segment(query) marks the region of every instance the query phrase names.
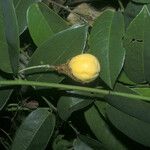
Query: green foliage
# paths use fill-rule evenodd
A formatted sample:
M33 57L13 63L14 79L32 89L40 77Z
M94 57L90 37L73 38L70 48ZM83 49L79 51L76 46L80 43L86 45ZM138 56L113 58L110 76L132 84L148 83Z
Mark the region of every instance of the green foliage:
M142 3L143 4L150 3L150 0L132 0L133 2Z
M63 30L67 28L67 23L59 16L52 10L47 7L47 5L41 3L37 3L32 5L31 5L28 10L27 14L27 18L28 26L30 33L36 45L39 46L51 36L58 32Z
M28 65L28 67L32 66L45 64L58 65L66 62L72 57L78 54L82 53L83 49L84 49L87 37L87 26L82 25L80 26L75 26L62 31L49 38L48 40L38 47L36 51L32 56L30 61ZM41 81L50 82L60 82L64 77L57 74L53 72L44 73L42 74L32 74L28 76L28 79L31 80Z
M116 109L112 107L111 107L107 110L107 114L109 119L115 127L125 134L126 135L132 139L144 145L149 147L150 145L150 127L149 123L144 122L139 120Z
M123 47L122 42L122 38L124 34L124 24L123 17L121 13L122 12L116 12L113 10L107 10L98 18L96 19L95 24L94 24L90 35L90 39L89 43L90 47L90 52L98 57L101 63L101 72L100 76L105 83L111 88L113 88L113 87L122 67L124 62L125 50Z
M19 29L19 33L22 34L25 30L27 27L26 13L28 8L29 8L30 5L36 2L40 2L42 0L13 0L14 6L16 11L16 15L18 20Z
M118 149L123 150L128 149L121 143L120 139L117 138L103 117L100 112L101 110L99 109L99 105L101 105L100 101L96 106L93 106L85 112L85 116L86 120L92 131L98 139L100 141L101 141L105 148L106 149L111 149L113 150Z
M79 97L78 93L74 92L73 91L70 95L69 91L66 96L61 96L57 104L58 112L59 116L64 120L67 120L73 112L83 108L87 106L93 102L93 100L89 98L89 99L86 97ZM81 92L80 94L82 94Z
M0 87L0 112L2 109L6 104L12 92L12 91L13 90L6 87ZM0 81L2 80L6 80L0 76Z
M114 96L107 96L109 97L105 100L112 106L113 106L118 109L128 114L129 115L144 121L150 123L150 104L146 102L142 101L138 100L140 101L135 101L131 99L127 98L128 99ZM118 84L115 86L115 90L118 91L122 92L138 94L139 93L137 93L131 89L127 87L120 84Z
M1 42L0 47L1 51L0 52L0 60L1 64L0 69L6 71L10 72L12 71L11 69L10 58L9 60L8 46L6 38L5 27L4 18L3 14L2 5L0 5L0 44ZM1 2L2 4L2 1Z
M38 109L29 114L23 122L21 126L19 128L15 136L14 141L12 146L12 150L16 150L16 149L20 150L24 150L28 149L30 150L34 149L38 150L45 149L46 146L54 130L55 124L55 117L52 113L45 109L41 108Z
M125 67L125 71L129 77L129 78L138 83L141 82L148 81L150 80L149 61L150 56L149 51L149 40L150 32L149 28L150 24L150 15L147 7L145 5L143 8L133 21L132 21L127 29L126 34L124 40L124 45L126 49L126 56ZM144 21L144 25L143 23Z
M4 50L2 46L2 48L1 51L7 51L5 52L1 52L6 58L7 61L8 57L10 58L10 61L6 62L7 66L10 62L11 64L11 69L15 75L18 71L19 64L19 36L18 25L15 11L14 6L12 1L8 0L3 0L0 2L1 8L2 6L1 14L3 25L5 26L3 31L3 35L5 32L5 40L7 40L7 46ZM10 72L10 66L8 66L8 67L9 70L6 69L5 72ZM4 63L6 63L5 62L1 62ZM9 56L8 55L9 52ZM2 59L4 59L3 57ZM3 15L5 16L2 16Z
M25 150L43 150L47 149L58 150L67 150L71 149L80 150L129 150L138 149L142 150L150 148L150 73L149 69L150 63L150 41L149 43L150 35L150 0L110 1L102 1L90 2L91 4L87 11L87 6L82 10L89 12L87 16L77 10L80 6L84 7L83 1L73 1L25 0L0 0L0 149ZM73 79L70 68L59 70L60 65L66 66L71 58L82 53L89 53L95 55L100 62L101 71L99 77L91 83L83 84ZM72 13L81 21L71 26L66 18ZM71 9L76 7L76 11ZM98 13L99 17L95 18Z

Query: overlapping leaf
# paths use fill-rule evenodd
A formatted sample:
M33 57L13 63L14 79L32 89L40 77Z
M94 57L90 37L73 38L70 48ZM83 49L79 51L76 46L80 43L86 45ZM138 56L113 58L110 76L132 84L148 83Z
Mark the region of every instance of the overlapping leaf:
M40 45L45 41L51 36L55 33L56 33L65 29L68 27L67 23L59 16L56 13L43 3L36 3L32 5L31 5L27 12L27 19L29 31L33 40L38 47Z
M112 130L109 126L105 121L99 112L99 110L94 106L93 106L85 112L85 118L92 131L98 139L100 141L101 141L104 147L104 148L108 149L117 150L115 149L121 150L125 150L128 148L126 147L125 147L121 141L116 137ZM100 103L99 104L100 106Z
M9 0L1 0L0 3L0 4L2 7L3 17L4 21L5 33L5 37L7 41L8 47L8 51L11 65L13 73L17 74L16 73L18 72L19 54L19 35L17 19L15 12L14 5L13 6L13 1ZM8 60L8 55L7 57L5 56ZM10 69L8 68L9 69L8 71L10 72ZM9 63L9 62L10 61L6 62Z
M27 27L26 13L28 8L29 8L30 5L36 2L40 2L42 0L13 0L16 13L18 21L19 28L19 32L20 34L23 33L23 32Z
M150 147L150 124L142 121L130 116L125 113L122 113L124 112L118 110L113 107L109 107L107 110L107 114L109 119L116 128L129 137L137 142L138 142L146 146Z
M127 29L127 31L124 40L124 45L126 49L125 69L125 71L130 79L135 82L139 82L150 81L150 72L149 68L150 64L150 53L149 49L150 45L149 40L150 36L150 32L149 28L150 24L150 14L146 6L143 7L143 8L133 21L131 23Z
M79 139L83 142L85 143L93 149L96 150L100 150L104 149L104 148L101 142L98 141L87 136L80 134L78 135L78 139Z
M92 148L90 147L78 138L74 141L73 146L74 150L84 150L84 149L88 150L92 150Z
M38 48L32 56L28 66L34 66L44 64L57 65L65 63L74 56L78 54L82 53L83 49L84 49L87 37L87 34L88 30L87 26L82 25L80 26L75 26L63 31L58 33L55 35L51 37ZM64 77L65 76L61 76L53 72L43 72L45 73L37 74L33 74L27 77L29 78L27 79L39 81L54 82L60 82Z
M124 20L122 15L121 12L116 12L113 10L107 10L101 15L97 18L95 23L94 24L91 32L89 44L90 44L90 52L95 55L96 55L99 60L101 64L101 71L100 76L105 83L111 88L113 88L114 85L119 73L122 68L124 62L125 52L125 51L122 45L122 38L124 34Z
M135 100L127 98L120 97L116 96L108 96L106 100L108 103L117 109L119 109L119 110L124 112L131 116L143 121L150 123L150 103L145 102L140 100L140 99ZM119 92L123 92L133 94L137 94L136 92L127 87L120 84L118 84L115 86L115 90Z
M118 81L124 84L129 85L136 85L136 83L135 83L129 79L125 72L123 70L120 74L119 79L118 77Z
M57 107L59 115L63 120L67 120L71 115L73 112L83 108L87 106L93 102L93 100L91 98L83 96L79 96L79 95L75 93L77 92L72 92L70 95L69 93L65 96L61 96L58 102Z
M145 96L150 97L150 88L146 87L141 88L143 87L139 88L133 88L133 90L137 92L141 95Z
M52 113L45 109L41 108L38 109L30 113L29 115L24 121L21 125L17 132L12 146L12 150L30 150L34 149L39 150L44 150L46 147L50 138L52 135L55 125L55 117Z

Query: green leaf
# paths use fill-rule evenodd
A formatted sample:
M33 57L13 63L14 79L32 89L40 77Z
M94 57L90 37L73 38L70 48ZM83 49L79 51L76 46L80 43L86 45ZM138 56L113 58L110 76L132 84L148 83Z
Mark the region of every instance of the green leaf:
M150 32L149 28L150 24L150 15L148 10L146 6L143 7L143 8L133 21L131 23L127 29L127 31L124 40L124 45L126 49L125 69L125 71L130 79L135 82L140 83L138 82L150 81L150 72L149 68L150 64L149 58L150 60L150 53L149 49L150 43L149 45Z
M8 51L9 55L12 68L13 72L13 73L17 73L18 72L18 68L19 64L18 66L19 60L18 62L19 56L19 35L17 19L15 12L14 5L13 6L13 1L11 0L1 0L0 3L0 4L2 7L4 22L5 30L5 34L8 45Z
M53 150L68 150L71 146L72 148L72 141L67 141L69 140L64 139L64 135L59 135L54 139L52 147Z
M30 5L36 2L40 2L42 0L13 0L14 4L17 17L18 21L19 29L19 33L22 34L27 27L26 13L28 8L29 8Z
M103 143L104 148L114 150L125 150L127 149L121 142L114 134L112 130L109 126L105 121L99 112L99 110L94 106L93 106L85 112L85 118L92 131L100 142L101 141L102 145Z
M61 96L57 104L58 113L61 118L66 121L71 115L72 113L85 107L86 107L94 101L90 98L84 96L80 96L73 91L72 93L68 93L64 96Z
M75 140L73 144L73 146L74 150L94 150L92 148L87 145L82 141L78 138L76 139Z
M82 25L80 26L75 26L63 31L58 33L55 35L51 37L38 48L35 52L31 58L31 62L30 60L28 67L33 66L44 64L57 65L65 63L74 56L81 53L83 51L86 42L88 29L87 26ZM28 77L29 80L43 81L50 82L58 82L62 81L63 78L64 80L64 76L61 76L53 72L49 72L47 73L45 72L40 74L33 74L29 76Z
M146 146L149 146L150 148L150 124L148 123L146 123L137 119L126 114L118 110L113 107L109 107L108 109L107 107L107 114L109 119L114 126L123 133L135 141L142 144Z
M133 90L137 92L141 95L145 96L150 97L150 88L134 88Z
M51 36L54 34L67 28L68 26L66 22L52 10L46 5L43 3L38 3L31 5L27 12L27 19L29 31L33 40L37 46L39 46Z
M12 72L10 61L9 56L8 50L8 46L5 33L5 29L4 18L3 14L2 5L1 6L2 1L0 1L0 69L6 72Z
M0 111L1 111L7 102L9 98L12 93L12 90L6 87L0 87ZM5 80L1 77L0 75L0 80Z
M79 139L83 142L85 143L93 149L91 150L102 150L103 149L104 150L104 148L102 144L103 143L101 143L98 141L87 136L85 136L81 134L78 135L78 139Z
M105 83L112 89L118 76L122 68L124 62L125 52L125 51L122 44L122 38L124 34L124 20L122 15L121 12L116 12L112 10L107 10L96 19L96 21L93 26L91 33L89 42L90 48L90 52L96 56L99 60L101 64L101 71L100 76Z
M143 6L144 5L140 5L137 3L133 3L135 2L130 1L127 5L124 12L125 24L127 28L130 23L137 15L141 10Z
M142 3L143 4L150 3L150 0L132 0L133 2Z
M17 132L13 143L12 146L12 150L34 150L32 149L40 150L44 150L46 147L50 138L52 135L55 125L55 116L50 112L46 109L40 108L30 113L28 117L24 120Z
M132 85L136 85L136 83L135 83L129 79L125 72L124 73L123 69L118 79L118 81L124 83L125 84Z
M135 100L134 100L127 98L115 96L108 96L106 99L107 102L111 105L117 109L119 109L119 110L124 112L131 116L143 121L150 123L150 103L145 102L139 99ZM138 93L127 87L120 84L118 84L116 85L114 90L116 91L123 92L131 94L138 94Z

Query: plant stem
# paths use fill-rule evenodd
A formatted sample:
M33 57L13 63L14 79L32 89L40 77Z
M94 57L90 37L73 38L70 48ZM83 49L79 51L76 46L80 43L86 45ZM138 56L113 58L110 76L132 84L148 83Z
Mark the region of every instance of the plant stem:
M26 108L17 108L13 107L11 108L7 108L6 110L11 112L16 111L14 112L21 111L32 111L30 109ZM12 118L12 120L13 120L13 119Z
M19 105L15 103L11 103L10 105L9 103L7 107L18 107Z
M43 96L42 97L43 99L48 106L55 112L57 112L57 108L51 103Z
M120 8L121 12L124 12L124 7L121 0L118 0L118 1Z
M132 94L120 92L112 91L108 90L100 89L85 87L80 86L68 85L53 83L40 82L34 81L17 80L2 80L4 81L0 81L0 87L4 85L10 86L15 85L20 85L35 86L49 88L55 88L63 90L74 90L78 91L87 92L95 94L101 94L97 96L99 97L103 97L109 95L115 96L119 96L133 99L135 100L136 99L142 100L150 102L150 97L147 97L139 95Z
M67 122L69 123L69 125L73 130L76 134L77 135L81 134L79 132L74 126L71 121Z
M23 69L18 72L21 73L28 70L34 70L32 69L42 68L51 69L55 70L55 66L50 65L46 64L48 65L41 65L28 67Z

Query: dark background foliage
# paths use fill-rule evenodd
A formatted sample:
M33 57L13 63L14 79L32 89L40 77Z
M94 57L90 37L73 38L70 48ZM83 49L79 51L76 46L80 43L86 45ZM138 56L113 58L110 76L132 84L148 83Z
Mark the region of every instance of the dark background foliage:
M150 90L149 86L150 78L150 73L149 69L150 63L150 41L150 0L57 0L53 1L49 0L0 0L0 149L9 150L9 149L16 150L47 150L51 149L56 150L98 150L102 149L115 150L147 150L150 146ZM101 66L100 76L93 82L88 84L79 83L64 75L45 69L35 69L23 72L22 69L29 67L48 64L53 65L59 65L65 63L72 57L82 53L90 53L94 55L99 59Z

